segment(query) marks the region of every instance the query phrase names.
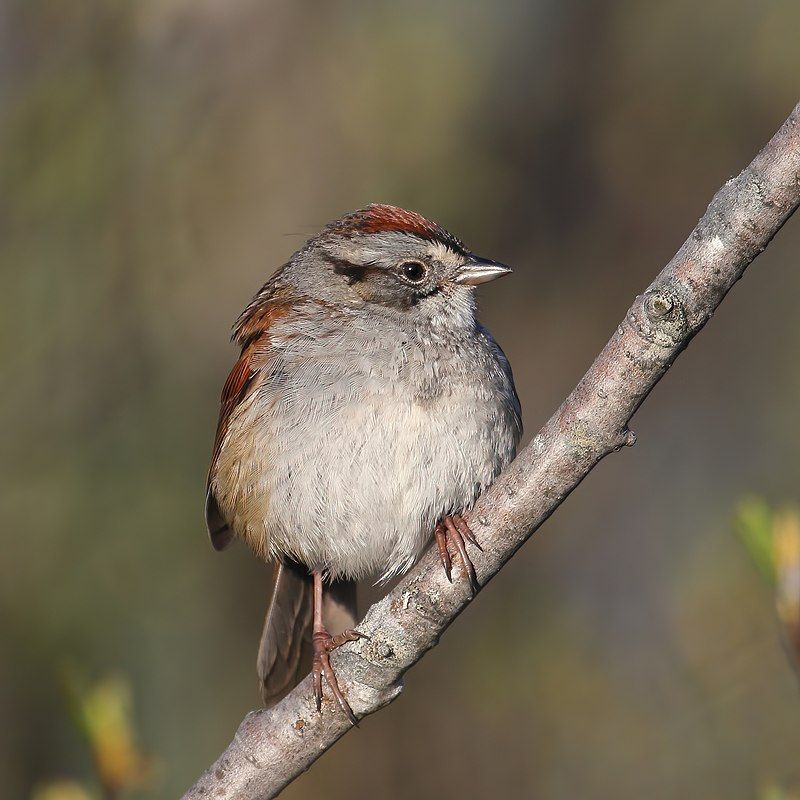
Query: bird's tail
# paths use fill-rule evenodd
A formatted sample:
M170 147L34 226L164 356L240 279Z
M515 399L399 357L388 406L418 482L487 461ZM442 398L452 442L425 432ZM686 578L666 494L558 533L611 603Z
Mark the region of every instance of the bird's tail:
M262 698L266 706L272 706L281 699L311 670L313 655L312 645L313 597L312 577L306 568L294 563L278 563L275 573L272 595L268 608L258 651L257 670ZM325 585L323 593L323 621L327 630L333 635L356 624L356 582L340 580Z

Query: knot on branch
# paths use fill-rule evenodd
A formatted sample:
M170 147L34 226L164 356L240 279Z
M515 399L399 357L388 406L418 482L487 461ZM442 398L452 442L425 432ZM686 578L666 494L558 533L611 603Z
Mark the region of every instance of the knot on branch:
M640 297L640 302L635 304L628 314L628 321L641 338L660 347L667 348L673 347L684 338L688 327L685 311L677 293L668 286L657 289L650 289Z

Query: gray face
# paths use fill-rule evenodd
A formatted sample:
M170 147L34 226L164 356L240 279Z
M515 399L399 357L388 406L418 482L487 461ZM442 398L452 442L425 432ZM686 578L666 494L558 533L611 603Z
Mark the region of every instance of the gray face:
M428 299L436 300L435 295L455 286L459 268L468 260L465 255L442 244L435 243L413 236L395 233L380 233L346 239L336 239L324 248L334 275L339 276L362 301L406 311Z
M327 301L341 302L351 306L367 304L377 312L388 311L406 315L420 323L444 322L474 324L474 286L509 272L507 268L441 242L403 233L387 232L344 237L331 234L313 241L291 261L286 272L294 284L311 295Z

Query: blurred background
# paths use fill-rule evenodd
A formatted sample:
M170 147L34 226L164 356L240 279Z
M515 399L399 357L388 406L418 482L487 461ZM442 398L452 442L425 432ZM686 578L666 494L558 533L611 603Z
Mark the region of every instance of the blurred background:
M0 373L2 554L0 558L0 773L6 798L95 796L116 779L132 798L176 798L226 746L244 713L258 703L254 665L269 571L240 546L217 556L208 544L203 517L204 483L222 383L235 358L228 327L261 283L323 223L374 200L411 207L443 223L477 251L514 265L515 276L481 290L482 315L513 363L529 439L572 388L640 292L680 245L720 185L749 162L798 101L800 5L794 0L456 2L339 3L239 0L4 0L0 5ZM603 462L408 677L403 697L349 735L285 792L287 798L529 797L542 798L779 798L800 791L800 695L776 614L773 589L737 532L741 519L800 501L799 218L787 225L633 419L638 445Z

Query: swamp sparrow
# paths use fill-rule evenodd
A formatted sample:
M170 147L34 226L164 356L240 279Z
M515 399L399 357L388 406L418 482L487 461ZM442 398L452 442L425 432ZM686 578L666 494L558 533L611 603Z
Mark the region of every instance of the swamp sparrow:
M478 584L464 541L478 545L462 515L514 456L521 433L520 407L508 361L490 334L476 319L475 286L511 272L506 266L474 255L455 236L416 213L385 205L371 205L327 225L268 280L236 321L232 338L242 351L225 384L207 489L206 518L213 546L222 550L235 536L245 541L259 557L277 563L274 587L259 650L258 672L267 705L286 694L311 664L317 708L321 705L323 676L343 711L356 721L330 666L329 653L344 642L355 640L355 581L369 576L384 580L409 570L433 535L448 578L452 566L447 544L454 548L474 592ZM344 629L332 637L333 625Z

